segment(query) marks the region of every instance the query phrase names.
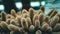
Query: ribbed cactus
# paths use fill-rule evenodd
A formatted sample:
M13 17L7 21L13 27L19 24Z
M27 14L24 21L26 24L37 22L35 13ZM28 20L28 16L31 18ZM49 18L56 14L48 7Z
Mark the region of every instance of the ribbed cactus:
M38 14L43 13L45 13L41 10L39 10Z
M37 14L36 13L33 17L33 26L35 22L37 20L39 20L39 15Z
M41 10L44 12L45 8L45 6L41 6L40 9Z
M19 27L22 27L21 20L21 16L17 16L16 19L18 25L19 23Z
M9 24L10 24L11 19L6 19L6 23Z
M1 16L2 21L6 21L6 14L7 13L3 12L2 11Z
M58 23L59 19L59 17L57 16L55 16L49 20L49 24L52 28L53 27Z
M5 22L3 20L0 24L0 28L1 28L0 32L4 32L4 34L6 33L6 34L10 32L10 31L7 26L9 25Z
M28 34L28 32L24 32L24 34Z
M9 26L8 24L8 29L12 31L19 31L19 27L11 24Z
M16 31L23 32L23 28L21 27L20 27L10 24L9 26L8 24L8 29L12 31Z
M54 9L53 9L46 15L49 16L53 13Z
M45 16L44 19L44 21L48 23L49 19L49 16Z
M0 24L0 25L3 29L7 29L8 24L6 22L2 21Z
M22 10L22 14L24 14L28 12L26 11L28 10L24 9Z
M29 28L31 24L32 25L30 17L27 17L26 20L27 21Z
M55 15L59 16L59 20L58 23L60 23L60 14L59 13Z
M11 15L9 13L7 16L6 14L6 19L11 19Z
M22 26L25 30L28 29L28 24L25 18L22 18L21 21Z
M39 18L40 23L41 25L44 20L44 15L45 14L41 13L40 12L39 17Z
M53 31L58 32L56 31L60 31L60 23L58 23L54 26Z
M42 31L45 32L52 32L52 28L46 23L44 23L41 28Z
M29 30L30 32L34 32L35 30L35 26L34 25L30 25Z
M12 24L18 26L20 25L13 19L11 19L10 24Z
M1 17L1 12L0 14L0 19Z
M29 14L32 22L33 24L33 22L34 10L35 9L31 8L29 10Z
M13 31L11 31L10 34L15 34L15 32Z
M56 32L60 31L60 13L56 12L58 11L54 9L50 11L47 15L44 14L45 6L41 6L41 9L40 7L39 12L35 10L32 8L28 9L30 10L28 11L25 9L22 10L22 12L18 12L16 13L14 9L11 10L11 14L6 14L8 13L2 12L0 14L0 33L3 34L52 34L52 32ZM35 13L35 11L36 11L36 12Z
M14 9L11 10L11 15L15 17L16 17L16 13Z
M22 16L25 18L29 17L29 14L27 13L23 14Z
M50 16L50 18L51 18L57 14L58 13L55 9Z
M35 20L34 26L35 24L35 29L40 29L41 28L40 23L40 21L39 20Z
M39 30L37 30L35 34L41 34L43 33Z

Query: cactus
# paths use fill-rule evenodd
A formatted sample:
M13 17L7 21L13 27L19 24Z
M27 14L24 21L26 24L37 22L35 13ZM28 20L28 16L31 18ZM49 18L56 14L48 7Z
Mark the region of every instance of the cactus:
M43 13L43 11L41 10L39 10L38 14Z
M1 16L2 21L6 21L6 14L7 13L3 12L2 11Z
M11 31L10 34L22 34L20 32L16 31Z
M11 10L11 15L15 17L16 17L16 13L14 9Z
M6 19L11 19L11 15L9 14L7 14Z
M41 28L43 32L52 32L52 28L46 23L44 24L43 24Z
M44 15L45 14L41 13L40 12L39 17L39 18L40 23L41 25L44 20Z
M60 23L58 23L53 27L53 31L58 32L56 31L60 31Z
M32 22L33 24L33 22L34 10L33 8L30 8L29 11L30 18Z
M45 6L41 6L40 9L41 10L43 11L44 14Z
M28 24L25 18L22 18L21 21L22 26L25 30L28 29Z
M19 25L19 27L22 27L21 20L21 16L17 16L16 19L16 20Z
M20 25L15 21L17 20L11 19L10 24L12 24L18 26Z
M49 20L49 24L52 28L53 27L58 23L59 19L59 17L57 16L55 16Z
M11 19L6 19L6 23L9 24L10 24Z
M8 24L8 29L12 31L16 31L23 32L23 28L21 27L20 27L10 24L9 26Z
M28 9L30 10L28 11L25 9L21 10L23 11L19 13L20 12L16 13L14 9L11 10L11 14L7 14L4 12L0 13L0 30L1 34L52 34L52 32L56 32L60 31L60 15L57 11L57 10L54 9L50 11L47 15L44 15L44 11L45 7L44 6L41 6L40 10L39 8L39 12L34 12L36 11L32 8Z
M2 21L0 24L0 25L3 29L7 29L8 24L6 22Z
M44 21L48 23L49 19L49 16L45 16L44 19Z
M35 27L32 25L30 25L29 30L30 32L34 32L35 31Z
M41 34L43 33L39 30L37 30L35 34Z
M28 10L24 9L22 10L22 14L24 14L28 12L26 11Z
M28 34L28 32L24 32L24 34Z
M25 18L29 17L29 14L27 13L23 14L22 16Z
M38 21L39 19L39 15L37 14L35 14L33 18L33 25L37 19Z
M35 22L35 29L40 29L41 28L40 23L39 19L38 21L37 19Z
M54 9L53 9L46 15L49 16L53 13Z
M59 16L59 20L58 23L60 23L60 14L59 13L55 15L58 16Z
M13 31L11 31L10 34L15 34L15 32Z
M0 24L1 31L0 29L1 32L9 33L10 31L7 26L9 25L5 22L3 20Z
M55 9L50 16L50 18L51 18L57 14L58 13Z
M28 26L29 28L31 24L32 25L30 17L27 17L26 20L28 24Z

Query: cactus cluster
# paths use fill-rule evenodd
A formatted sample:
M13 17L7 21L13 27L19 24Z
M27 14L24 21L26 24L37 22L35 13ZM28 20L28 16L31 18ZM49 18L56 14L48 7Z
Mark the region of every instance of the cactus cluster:
M57 10L54 9L50 11L46 16L44 13L44 6L42 6L39 10L39 12L34 12L36 11L32 8L28 9L30 10L28 11L25 9L23 9L21 13L17 12L17 14L14 9L11 10L11 14L8 14L4 12L0 13L0 33L3 34L52 34L52 32L55 32L60 31L60 15L57 11Z

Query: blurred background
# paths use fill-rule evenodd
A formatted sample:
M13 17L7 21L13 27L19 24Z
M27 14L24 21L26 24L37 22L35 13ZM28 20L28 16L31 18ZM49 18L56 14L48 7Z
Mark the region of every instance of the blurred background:
M10 13L11 8L12 9L15 9L17 11L15 12L20 11L23 9L29 10L30 7L34 8L38 13L39 8L43 5L45 6L45 14L47 14L51 9L56 8L59 13L60 11L60 0L0 0L0 12L4 11L8 13Z

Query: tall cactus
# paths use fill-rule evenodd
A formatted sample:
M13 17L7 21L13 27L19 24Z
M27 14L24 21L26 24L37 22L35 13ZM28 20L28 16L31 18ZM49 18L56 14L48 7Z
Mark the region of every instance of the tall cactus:
M2 21L6 21L6 14L7 13L3 12L2 11L1 16Z

